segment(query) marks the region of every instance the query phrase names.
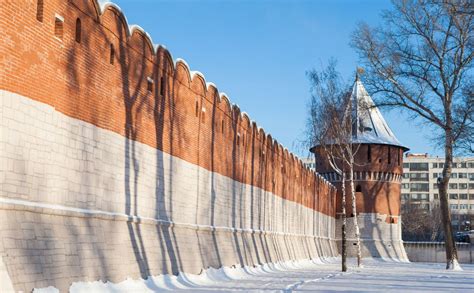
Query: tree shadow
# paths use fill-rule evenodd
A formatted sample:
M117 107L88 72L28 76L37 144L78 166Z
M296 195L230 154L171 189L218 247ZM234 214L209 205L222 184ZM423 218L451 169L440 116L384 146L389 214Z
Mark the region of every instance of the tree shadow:
M139 64L130 53L130 49L126 47L127 43L127 36L122 25L117 24L117 28L119 35L119 64L121 75L122 96L124 101L125 115L124 162L125 160L124 173L125 209L125 214L132 217L127 221L127 226L135 257L142 278L146 278L150 272L140 224L134 222L134 218L139 217L138 210L138 182L140 171L140 164L136 152L137 136L140 129L139 122L135 120L139 115L146 100L142 95L141 91L145 77L146 59L142 57ZM146 57L146 43L142 41L141 46L142 54ZM136 79L129 78L138 73L138 75Z
M211 184L210 207L210 226L215 228L216 224L216 207L217 195L216 184L217 186L216 177L216 170L217 168L216 159L218 160L215 150L216 148L216 137L218 131L216 125L221 121L217 121L217 114L219 110L218 105L220 99L216 90L212 98L213 103L212 107L211 128L211 146L210 155L211 161L210 165L211 169ZM223 264L221 256L219 249L219 245L217 237L217 233L214 228L211 233L212 241L214 250L216 254L217 260L216 266L220 268Z
M182 255L189 255L182 247L198 247L203 265L222 266L223 262L234 257L232 261L242 266L299 258L304 254L311 255L306 239L300 243L291 236L294 218L286 217L293 210L295 218L302 217L303 189L296 188L294 164L278 143L258 130L255 123L244 124L241 112L235 105L227 114L230 121L228 140L230 145L220 146L217 116L219 96L216 89L214 96L208 98L212 104L211 128L199 123L197 147L209 148L210 158L209 169L198 151L198 163L187 161L198 169L197 173L210 171L210 182L199 179L191 184L210 184L210 193L203 196L198 194L196 209L209 207L209 232L205 232L197 218L195 223L174 223L181 211L177 207L182 190L176 183L179 164L187 159L182 153L189 142L180 140L186 133L189 122L184 116L188 114L175 106L178 97L189 102L189 97L179 97L177 75L173 62L164 50L150 48L146 34L136 27L130 32L120 11L116 7L100 15L95 0L85 1L67 1L65 19L65 38L61 46L64 50L58 58L63 62L57 70L66 70L65 76L57 79L63 84L69 97L52 102L57 112L89 124L93 138L86 136L79 140L75 129L66 129L67 137L79 151L78 155L84 162L78 171L72 166L64 166L79 177L72 180L80 187L76 190L68 191L66 205L84 209L96 209L109 217L83 216L65 220L70 224L68 232L76 253L65 254L68 262L77 263L71 270L69 281L96 278L113 279L128 264L118 263L115 256L110 256L123 246L131 251L132 266L126 270L145 279L157 271L161 274L177 274L190 268ZM104 175L97 164L101 163L98 158L109 151L106 139L112 139L113 135L119 137L110 147L120 154L108 154L121 164L123 158L123 168ZM229 238L234 251L224 247L223 233L217 227L222 217L220 213L230 213ZM80 14L83 31L77 42L72 38L68 24ZM186 244L188 234L179 228L180 224L194 226L196 243ZM115 190L102 189L103 184L117 184L124 195L117 198ZM123 243L113 243L116 239L103 234L115 232L124 234ZM107 26L104 19L105 13L116 18L115 25ZM220 191L227 196L225 205L219 206ZM152 186L150 194L143 194L143 185ZM52 230L39 220L38 227L46 231ZM156 162L146 162L145 152L151 155ZM198 136L202 133L210 131L210 137ZM230 186L221 187L223 177ZM127 217L124 224L115 218ZM78 132L90 132L86 126ZM219 166L226 171L218 173ZM34 268L36 274L42 268ZM316 247L323 251L319 242ZM87 259L91 250L94 255Z

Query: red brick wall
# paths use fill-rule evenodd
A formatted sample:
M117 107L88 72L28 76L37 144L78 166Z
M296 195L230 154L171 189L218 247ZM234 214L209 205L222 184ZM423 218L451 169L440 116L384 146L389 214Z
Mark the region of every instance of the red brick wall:
M297 202L331 216L335 216L335 189L303 166L301 162L274 140L247 117L212 85L208 86L202 76L190 74L188 66L182 61L174 63L168 51L161 47L155 52L149 38L140 29L133 29L130 36L122 13L111 5L100 15L96 0L44 0L44 14L42 23L37 20L37 0L2 0L0 7L0 89L10 91L50 105L63 114L114 132L128 138L148 145L207 169L232 178L238 181L260 187L286 199ZM62 40L54 36L55 14L64 18L64 34ZM76 18L81 20L81 43L75 42ZM110 48L112 44L115 51L114 64L110 64ZM154 81L151 93L147 89L147 77Z
M355 180L354 186L360 185L362 193L357 196L356 207L358 213L377 213L395 216L400 215L400 204L401 182L394 180L389 181L385 180ZM370 144L370 162L368 158L368 145L360 145L355 156L354 172L373 172L401 176L403 172L403 148L394 146ZM327 157L321 148L315 148L317 165L317 171L322 174L329 173L334 171L327 161ZM336 208L339 213L342 209L342 199L341 186L340 182L333 182L338 191ZM349 192L346 203L346 210L348 214L352 214L352 204ZM350 186L346 183L346 191L350 192ZM389 161L389 151L390 153L390 164ZM338 162L339 167L342 162Z

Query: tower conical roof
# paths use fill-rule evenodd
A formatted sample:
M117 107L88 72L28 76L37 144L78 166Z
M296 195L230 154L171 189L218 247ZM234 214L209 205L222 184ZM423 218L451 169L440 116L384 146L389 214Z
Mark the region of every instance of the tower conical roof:
M386 122L379 110L375 105L372 99L357 76L353 88L351 98L352 105L353 137L353 143L378 144L384 144L398 146L407 150L409 149L402 145L396 137Z

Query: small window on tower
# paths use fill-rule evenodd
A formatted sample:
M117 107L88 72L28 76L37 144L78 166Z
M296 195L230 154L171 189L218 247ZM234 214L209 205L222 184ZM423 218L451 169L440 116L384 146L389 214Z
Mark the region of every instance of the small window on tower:
M114 64L115 56L115 50L113 44L110 44L110 51L109 62L110 64Z
M78 43L81 43L81 22L80 18L77 18L76 23L75 37L75 41Z
M44 5L44 1L42 0L37 0L37 7L36 18L39 22L43 22Z
M63 39L64 25L64 18L58 15L56 15L55 18L55 24L54 31L55 37L56 37L62 40Z

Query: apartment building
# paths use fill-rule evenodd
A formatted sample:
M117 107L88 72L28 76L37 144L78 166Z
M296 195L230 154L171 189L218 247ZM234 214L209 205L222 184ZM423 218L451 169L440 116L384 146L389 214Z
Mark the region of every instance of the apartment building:
M312 157L304 158L301 159L304 165L308 168L314 171L316 170L316 167L315 160L314 156L310 156Z
M408 205L416 205L422 209L431 210L435 205L439 204L439 196L437 180L441 175L444 164L444 158L438 157L433 157L426 154L407 154L403 166L404 172L402 182L402 193L401 197L402 203L402 209ZM452 224L456 230L462 230L474 220L474 158L465 158L459 157L454 159L452 172L448 190L449 202L449 206L452 216Z

